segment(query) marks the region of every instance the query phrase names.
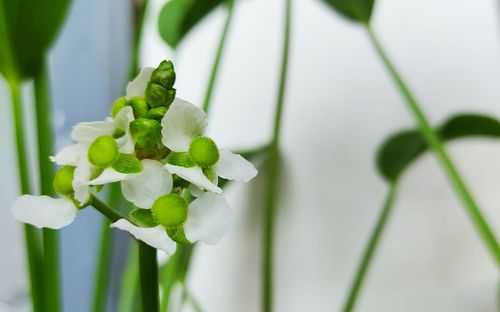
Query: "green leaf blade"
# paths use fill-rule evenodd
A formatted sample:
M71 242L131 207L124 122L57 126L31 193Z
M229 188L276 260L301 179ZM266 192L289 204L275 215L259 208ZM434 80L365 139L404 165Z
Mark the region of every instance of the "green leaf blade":
M340 14L349 19L356 22L368 24L370 21L374 5L375 0L322 0L325 2Z

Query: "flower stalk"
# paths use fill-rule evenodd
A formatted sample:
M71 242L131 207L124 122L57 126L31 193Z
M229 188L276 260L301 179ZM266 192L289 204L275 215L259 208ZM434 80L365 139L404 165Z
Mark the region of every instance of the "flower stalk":
M442 143L427 119L419 104L390 60L376 36L373 30L368 24L364 26L375 49L402 95L410 111L414 117L423 136L438 159L442 167L466 209L466 210L481 238L494 259L497 267L500 267L500 246L490 226L481 212L480 209L461 176L445 149Z
M159 295L158 272L158 268L156 255L157 253L156 249L141 241L138 241L139 247L140 282L141 288L141 295L143 311L154 312L159 312Z
M281 127L288 68L292 7L292 0L285 0L285 8L284 31L282 58L279 86L276 107L272 139L270 145L267 178L267 192L265 195L264 212L262 274L262 311L269 312L273 310L273 273L274 239L274 220L276 208L278 200L278 191L280 156L279 148L281 131Z
M45 63L43 63L34 78L35 103L38 146L39 176L42 195L53 195L52 182L54 174L54 168L49 158L52 154L53 142L53 137L51 117L50 90L47 68ZM61 310L60 288L59 255L59 236L56 230L46 228L42 230L43 239L44 261L45 303L47 311L52 311L56 312Z

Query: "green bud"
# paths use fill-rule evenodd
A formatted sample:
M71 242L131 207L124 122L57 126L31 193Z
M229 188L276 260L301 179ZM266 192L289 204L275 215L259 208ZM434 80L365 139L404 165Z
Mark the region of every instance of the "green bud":
M130 210L129 216L130 220L135 224L142 227L154 227L158 225L155 221L152 215L152 213L150 209L142 209L136 208L131 211Z
M161 121L167 110L167 107L163 106L158 107L154 108L153 108L149 110L146 117L152 119L158 120Z
M127 154L119 154L119 155L112 164L112 168L119 172L127 174L138 173L142 171L142 164L138 158L133 155Z
M175 152L171 151L168 155L166 159L167 163L178 166L180 166L188 168L193 167L196 165L195 163L187 152Z
M140 118L131 122L129 126L131 134L136 143L136 147L142 149L146 149L155 148L161 139L161 124L156 120L149 119L145 118Z
M89 162L93 164L100 167L106 167L110 165L119 155L118 146L113 137L108 135L104 135L97 138L90 146L87 153Z
M170 238L174 241L180 244L186 245L192 243L186 238L183 225L178 225L180 226L174 226L166 227L166 231Z
M159 65L153 72L151 77L150 82L156 83L162 86L167 89L172 88L175 82L176 76L175 70L172 62L164 60Z
M167 107L172 103L175 98L176 90L174 89L167 89L160 85L155 83L149 82L145 92L145 97L148 104L153 108L161 106Z
M180 196L176 194L169 194L159 197L154 203L152 209L152 214L154 218L157 223L162 225L167 228L173 226L178 226L184 223L187 218L188 205L185 199Z
M61 195L66 196L70 195L74 192L72 184L76 167L67 165L60 168L58 172L55 174L53 182L53 187L56 192Z
M114 103L112 107L111 116L114 118L118 113L121 109L127 105L127 101L125 97L119 97Z
M133 109L135 118L139 118L144 117L148 114L149 107L144 98L138 97L134 97L130 99L129 99L126 105L130 105Z
M208 167L212 166L218 162L219 158L219 151L217 146L211 138L205 137L198 137L192 141L189 150L189 154L194 161L201 167Z

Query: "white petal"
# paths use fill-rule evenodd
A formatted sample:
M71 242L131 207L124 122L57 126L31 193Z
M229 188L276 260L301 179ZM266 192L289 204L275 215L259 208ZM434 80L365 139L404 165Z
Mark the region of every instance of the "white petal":
M150 209L157 198L163 195L170 193L173 185L172 176L164 167L164 166L161 162L153 160L146 159L141 161L143 165L143 171L138 175L121 183L122 192L125 198L140 208Z
M113 167L108 167L104 169L104 170L98 177L88 182L88 185L101 185L114 182L122 181L133 178L134 177L138 175L139 173L128 174L119 172L112 168Z
M86 122L82 122L75 125L71 133L71 138L75 141L81 143L91 144L96 138L102 135L113 135L115 131L115 126L113 121L109 120L104 121Z
M222 196L210 193L206 193L192 202L189 207L188 217L184 226L184 231L187 239L192 242L202 241L208 244L216 244L227 231L230 225L231 214L231 210L228 203Z
M74 191L74 198L82 205L88 202L90 195L90 187L88 186L88 182L92 175L94 168L89 162L86 155L79 158L77 167L74 172L74 176L72 184Z
M11 208L14 218L22 222L30 224L40 228L45 227L47 228L58 229L68 225L73 222L74 218L76 217L77 209L72 201L66 198L54 198L47 196L40 196L24 195L15 200Z
M165 146L174 151L179 152L184 152L188 150L193 139L201 135L205 130L207 123L207 117L204 111L193 104L178 98L176 98L163 118L161 123L162 125L162 141Z
M119 148L119 151L124 154L134 154L135 150L135 143L130 133L127 129L126 134L116 139L115 140Z
M149 228L139 227L132 224L128 221L124 219L121 219L110 225L111 227L120 229L128 232L133 235L136 239L140 240L153 247L165 251L168 255L172 255L176 249L176 243L170 239L166 232L165 228L159 225L159 226Z
M69 145L63 148L54 156L50 156L50 160L58 165L70 165L77 166L79 157L86 154L87 151L85 145L76 143L78 144Z
M187 181L191 182L200 188L214 193L221 194L223 190L210 181L203 173L202 169L196 166L194 167L188 168L180 166L170 165L172 164L166 164L165 167L170 173L175 174Z
M230 180L240 181L247 182L256 176L258 172L256 168L250 162L245 159L240 155L236 154L224 149L220 149L220 158L215 167L215 171L217 175Z
M128 106L125 106L118 112L114 119L114 121L115 127L123 131L126 131L129 127L130 122L134 121L135 117L134 116L132 107Z
M143 68L134 80L128 83L126 90L126 98L129 99L136 96L140 97L144 97L146 88L149 81L152 73L154 70L154 68L148 67L144 68Z

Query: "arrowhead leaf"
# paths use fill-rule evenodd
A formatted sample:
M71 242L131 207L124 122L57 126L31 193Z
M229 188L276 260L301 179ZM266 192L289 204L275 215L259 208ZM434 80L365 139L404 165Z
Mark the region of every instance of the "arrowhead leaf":
M354 21L368 24L370 21L373 9L374 4L374 0L322 0L325 2L332 7L332 8L345 17Z

